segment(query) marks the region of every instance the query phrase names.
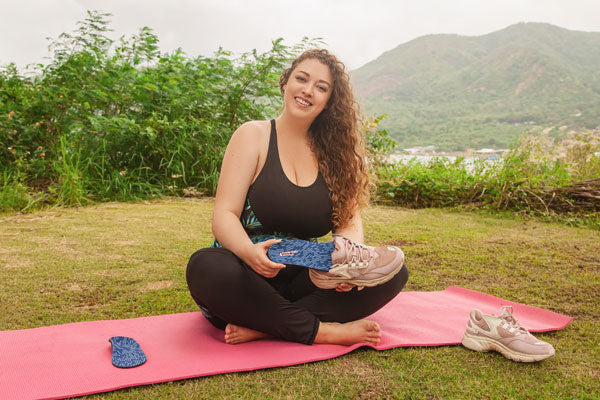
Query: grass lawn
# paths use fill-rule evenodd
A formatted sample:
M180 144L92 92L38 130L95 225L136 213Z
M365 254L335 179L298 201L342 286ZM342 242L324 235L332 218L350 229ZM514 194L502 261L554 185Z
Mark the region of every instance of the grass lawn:
M430 291L443 289L450 285L461 286L573 316L573 323L562 331L535 335L555 345L556 355L546 361L530 364L515 363L495 353L476 353L457 346L430 348L402 348L384 351L361 349L336 359L291 367L221 375L128 389L87 397L107 399L188 398L396 398L404 399L501 398L564 398L599 399L600 393L600 231L554 224L434 209L414 210L375 206L363 213L367 243L400 245L405 251L410 274L406 290ZM0 214L0 330L20 329L78 321L127 318L198 310L187 290L184 272L189 255L212 241L210 222L213 203L211 199L164 199L142 203L106 203L78 209L57 209L24 215Z

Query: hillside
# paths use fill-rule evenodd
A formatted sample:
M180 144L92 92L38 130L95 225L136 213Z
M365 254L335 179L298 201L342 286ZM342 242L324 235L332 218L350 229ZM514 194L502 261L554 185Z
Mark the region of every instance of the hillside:
M506 148L525 130L555 126L554 134L572 129L600 127L600 33L572 31L551 25L539 23L519 23L499 31L476 37L443 34L424 36L399 46L351 73L353 84L366 115L388 113L382 124L404 148L416 145L437 145L440 150L461 150L467 148L487 147Z

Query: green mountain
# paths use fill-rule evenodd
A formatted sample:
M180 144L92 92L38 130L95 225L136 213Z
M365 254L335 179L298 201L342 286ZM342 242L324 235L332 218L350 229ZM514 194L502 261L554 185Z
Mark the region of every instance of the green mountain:
M442 34L421 37L396 47L351 73L352 81L360 104L367 115L389 114L381 123L404 148L419 145L436 145L439 149L448 151L482 147L505 148L514 142L523 131L555 126L554 134L574 129L600 127L600 32L587 32L573 31L542 23L519 23L499 31L476 37Z

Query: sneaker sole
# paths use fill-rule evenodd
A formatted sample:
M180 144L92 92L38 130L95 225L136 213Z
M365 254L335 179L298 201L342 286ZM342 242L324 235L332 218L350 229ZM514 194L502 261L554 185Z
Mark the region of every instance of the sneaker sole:
M392 279L402 268L404 265L404 257L402 252L397 257L402 259L397 268L388 274L379 278L367 280L355 278L345 278L333 276L322 276L323 274L316 271L310 271L309 275L312 282L318 287L324 289L331 289L336 288L339 283L347 283L359 286L371 287L380 285L385 283Z
M523 362L534 362L543 360L552 357L555 353L536 355L527 354L514 351L501 344L501 343L470 335L466 332L464 332L462 338L462 345L468 349L480 352L495 351L500 353L505 357L514 361Z
M272 261L281 263L301 266L322 271L329 271L332 265L332 260L331 256L335 249L334 243L330 242L316 243L303 240L285 240L281 242L273 244L268 250L268 256Z

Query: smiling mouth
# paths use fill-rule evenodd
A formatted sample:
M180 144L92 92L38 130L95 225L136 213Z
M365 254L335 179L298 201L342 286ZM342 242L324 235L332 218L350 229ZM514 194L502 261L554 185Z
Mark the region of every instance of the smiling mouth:
M299 97L295 97L296 102L304 106L310 106L313 104L308 101L304 99Z

